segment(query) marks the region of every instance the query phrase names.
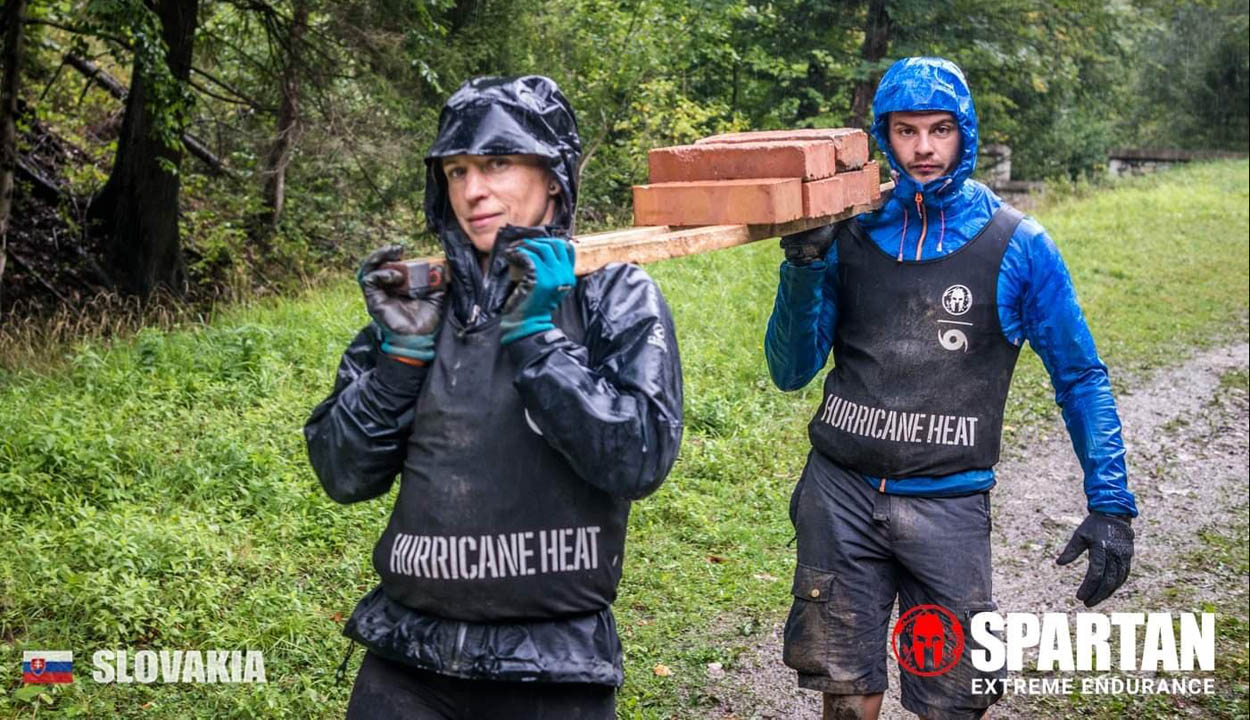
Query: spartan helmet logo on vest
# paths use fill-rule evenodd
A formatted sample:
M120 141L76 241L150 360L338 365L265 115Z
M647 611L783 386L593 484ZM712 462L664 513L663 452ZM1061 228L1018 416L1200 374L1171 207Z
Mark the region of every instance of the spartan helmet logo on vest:
M911 632L911 649L914 666L919 669L928 668L940 668L943 664L943 655L946 636L946 628L939 615L931 612L924 612L917 617L912 625ZM925 660L926 649L930 651L932 661L932 665L926 665Z
M963 315L971 308L972 302L972 295L969 289L965 285L957 284L949 287L945 290L942 296L942 303L945 310L952 315Z

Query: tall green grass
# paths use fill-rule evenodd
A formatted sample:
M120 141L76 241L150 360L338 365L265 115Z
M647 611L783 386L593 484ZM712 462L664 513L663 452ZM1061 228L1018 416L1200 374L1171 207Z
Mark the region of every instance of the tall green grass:
M0 716L56 713L89 717L338 717L343 711L351 682L338 686L332 677L347 643L338 634L355 601L375 583L368 554L389 513L391 499L340 507L324 496L307 465L300 428L311 407L328 392L340 351L366 318L354 284L347 281L315 295L234 311L208 327L174 332L145 331L115 348L89 342L73 348L58 370L0 373L0 556ZM770 386L760 343L774 293L779 252L773 241L737 249L662 263L650 268L674 308L685 370L687 436L676 470L659 493L635 506L617 614L627 653L627 683L619 702L622 717L678 716L699 701L705 664L731 663L786 611L792 558L786 500L807 451L804 426L817 401L817 384L788 395ZM1159 365L1180 362L1197 347L1246 336L1248 164L1234 162L1194 166L1134 181L1092 198L1059 204L1040 216L1066 255L1101 350L1117 382ZM96 685L89 677L94 649L262 648L269 682L264 685ZM73 649L78 681L33 695L20 689L20 652L30 649ZM1044 373L1027 352L1013 387L1007 424L1017 428L1055 412ZM668 677L652 672L657 663L673 669Z

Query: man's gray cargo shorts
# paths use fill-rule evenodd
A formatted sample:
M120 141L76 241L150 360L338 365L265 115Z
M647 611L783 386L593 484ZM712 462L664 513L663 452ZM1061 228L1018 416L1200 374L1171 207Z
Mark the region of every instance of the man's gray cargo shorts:
M891 620L896 596L900 615L921 604L945 607L966 629L968 619L979 612L997 610L991 595L989 492L953 497L922 497L882 494L858 474L840 467L813 449L791 500L790 514L796 530L798 553L791 611L785 627L784 663L798 672L799 686L835 695L860 695L884 692L887 687L887 659L891 652ZM917 675L900 662L903 707L928 718L977 718L1002 695L996 682L990 692L974 692L974 678L1003 678L1003 673L982 673L972 666L969 653L978 646L966 632L962 657L948 671L932 676ZM932 672L943 650L949 662L956 646L955 630L948 622L940 630L943 637L928 639L936 646L917 669Z

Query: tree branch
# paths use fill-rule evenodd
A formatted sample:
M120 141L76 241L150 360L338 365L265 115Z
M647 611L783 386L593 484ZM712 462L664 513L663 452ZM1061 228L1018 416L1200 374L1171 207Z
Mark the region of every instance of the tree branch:
M274 107L264 105L216 77L196 67L192 67L191 71L230 93L235 99L226 98L215 94L194 83L192 85L205 94L223 101L249 106L259 111L274 112Z
M68 299L46 280L40 272L35 269L12 249L7 249L7 256L12 258L16 264L25 270L27 274L44 288L54 295L65 305L69 305Z
M63 191L53 182L45 177L33 166L25 162L22 158L18 157L15 162L15 170L33 184L36 193L50 201L54 201L61 197Z
M75 35L89 35L113 42L128 50L133 50L132 44L123 37L91 28L87 28L68 25L49 20L37 18L27 18L22 23L30 25L41 25L60 29Z
M64 57L66 63L73 67L89 79L97 83L117 99L125 99L129 90L117 79L94 63L71 53L66 53ZM188 152L208 165L213 171L234 177L233 172L225 166L222 160L212 153L204 143L188 133L182 133L182 141Z

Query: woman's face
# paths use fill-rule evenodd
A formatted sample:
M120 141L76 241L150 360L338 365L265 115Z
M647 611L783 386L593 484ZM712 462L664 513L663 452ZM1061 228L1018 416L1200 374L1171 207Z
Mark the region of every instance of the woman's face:
M489 253L493 247L497 231L505 225L533 226L551 223L560 190L544 159L534 155L454 155L442 159L451 206L460 226L476 249L482 253Z

